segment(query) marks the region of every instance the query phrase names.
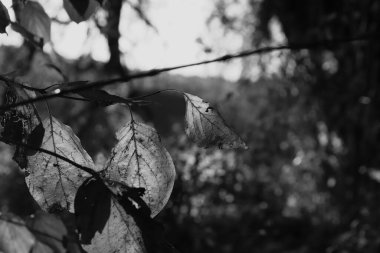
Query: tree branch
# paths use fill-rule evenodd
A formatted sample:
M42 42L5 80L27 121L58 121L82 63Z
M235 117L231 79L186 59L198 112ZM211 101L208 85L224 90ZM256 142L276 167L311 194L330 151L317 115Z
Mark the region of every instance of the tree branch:
M105 31L107 38L109 48L110 52L110 58L106 65L106 69L109 71L115 72L119 74L125 75L125 71L122 66L120 60L119 38L120 38L119 26L121 10L123 1L119 0L108 0L105 6L107 10L108 14L107 19L107 25Z

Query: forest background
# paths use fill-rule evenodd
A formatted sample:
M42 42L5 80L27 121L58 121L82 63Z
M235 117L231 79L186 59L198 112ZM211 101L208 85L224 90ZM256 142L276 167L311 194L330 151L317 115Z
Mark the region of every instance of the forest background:
M378 252L380 247L380 209L378 203L380 199L380 98L379 89L380 47L377 38L380 34L380 3L376 1L259 0L214 0L205 12L203 4L189 10L186 16L173 14L166 23L159 23L159 15L154 13L170 6L170 1L160 9L154 1L145 0L120 2L109 0L102 11L97 12L90 20L78 25L71 22L60 8L59 1L40 1L53 21L51 43L41 53L13 32L0 35L0 75L16 71L21 80L39 88L66 78L70 80L97 80L127 75L137 71L211 58L244 50L288 44L290 49L276 50L222 63L212 63L207 66L136 80L127 85L115 85L107 88L108 92L126 97L142 95L163 89L173 88L201 96L217 106L230 126L240 134L250 148L246 151L228 151L199 148L188 140L183 131L183 115L186 107L183 99L175 94L161 93L149 98L153 103L135 110L141 119L154 124L175 162L177 174L174 190L167 206L156 218L165 225L167 239L181 252ZM128 120L129 114L122 108L115 106L103 108L96 104L60 99L51 100L52 113L64 123L72 127L86 149L100 167L115 144L114 132ZM35 211L36 207L25 186L23 176L13 161L9 146L1 142L0 179L0 210L26 216ZM80 41L79 37L69 37L65 45L64 33L73 33L70 29L83 36L82 43L67 44L69 40ZM174 49L166 51L160 46L160 36ZM190 30L186 25L202 28L203 33ZM59 67L59 71L50 67L52 62Z

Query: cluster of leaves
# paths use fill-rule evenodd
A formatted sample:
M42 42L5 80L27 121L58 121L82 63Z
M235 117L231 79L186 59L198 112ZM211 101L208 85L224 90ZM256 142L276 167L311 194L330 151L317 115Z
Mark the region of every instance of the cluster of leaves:
M0 214L0 248L1 252L30 252L34 253L63 252L70 252L77 253L81 252L78 243L66 227L60 218L53 214L50 214L40 211L24 220L12 214Z
M7 8L0 1L0 33L6 33L6 27L10 25L15 31L20 33L24 38L36 46L42 48L44 44L50 41L51 33L51 20L40 3L33 1L28 1L21 0L17 1L14 1L13 6L16 11L17 22L11 21ZM102 4L102 0L86 0L82 1L68 0L63 0L63 6L71 20L77 23L84 21L90 18Z
M159 135L154 128L134 120L132 112L130 121L116 133L118 142L111 152L109 160L102 169L98 169L70 127L63 124L51 115L43 119L31 101L36 97L35 91L44 94L57 94L76 85L88 84L81 82L54 84L44 89L31 88L1 75L1 80L5 82L0 113L0 140L15 147L14 159L25 174L25 181L31 195L44 212L25 220L10 214L0 215L0 250L8 252L80 252L81 247L88 252L155 252L171 250L169 244L163 239L162 226L153 219L165 206L170 196L175 178L175 168L171 157L161 142ZM216 110L197 96L183 93L187 106L185 119L187 136L203 147L216 146L222 148L246 148L244 142L229 128ZM9 25L35 46L42 48L44 44L50 41L50 19L39 2L29 1L19 1L14 4L17 22L10 21L7 8L0 2L0 32L5 34L5 28ZM87 87L74 92L85 100L103 106L119 103L126 105L129 109L132 104L145 102L137 99L127 99L112 95L104 91ZM81 1L64 0L63 5L71 19L77 23L89 18L102 2L93 0ZM74 242L74 246L67 242L69 237ZM66 219L67 214L71 214L72 219ZM60 219L65 220L65 226Z
M63 124L50 115L47 119L42 119L33 104L29 103L19 106L13 106L18 102L27 100L36 96L27 86L14 82L6 82L2 106L11 109L1 110L0 117L1 125L0 140L16 147L14 159L25 172L25 180L31 194L43 211L59 214L65 212L75 214L75 226L78 232L78 241L87 252L123 252L129 250L136 252L151 252L168 245L162 238L162 227L153 218L164 208L171 194L175 177L175 168L170 155L162 144L159 135L155 129L143 123L135 121L131 112L131 120L116 133L118 142L111 152L110 158L102 170L97 168L70 127ZM247 148L244 143L224 122L218 112L200 98L187 93L183 93L187 106L185 119L187 136L202 147L216 146L222 148ZM77 93L92 101L99 100L103 106L118 103L124 103L129 107L135 99L124 99L100 90ZM9 252L30 252L37 243L31 239L26 241L34 243L24 244L26 251L8 250L14 242L4 235L0 241L0 249ZM12 222L14 218L2 220L3 224L17 230ZM68 250L64 241L60 243ZM53 91L62 87L56 85ZM31 233L25 228L23 233Z

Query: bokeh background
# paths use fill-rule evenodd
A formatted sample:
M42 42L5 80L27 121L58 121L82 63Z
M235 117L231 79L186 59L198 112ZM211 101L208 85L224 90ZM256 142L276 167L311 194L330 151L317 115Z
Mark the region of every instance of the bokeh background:
M91 20L78 24L70 22L60 1L40 1L52 19L52 41L44 47L44 52L36 50L11 29L0 36L0 73L13 75L37 88L65 80L94 80L105 79L152 68L166 67L210 58L247 49L291 43L317 43L317 47L300 50L282 50L231 61L176 71L106 88L109 92L126 97L142 95L162 89L173 88L198 95L216 106L229 124L248 143L249 151L228 151L199 148L188 140L184 133L183 121L185 106L183 99L175 93L162 93L149 98L152 105L134 108L137 117L157 127L176 165L177 175L174 189L168 205L156 218L165 225L167 238L181 252L290 252L295 253L318 252L380 252L380 46L377 38L380 34L380 2L375 0L289 0L285 1L265 0L173 0L157 1L147 0L123 1L107 0L104 9L98 11ZM55 98L50 103L54 116L73 128L83 145L99 166L103 165L116 141L113 133L129 119L127 108L117 105L104 108L93 104ZM23 176L12 159L12 148L0 142L0 211L26 215L32 213L36 207L25 186ZM328 40L349 40L364 35L369 39L365 41L333 44L322 42ZM51 63L58 66L64 76L51 67ZM46 115L46 108L42 103L38 108ZM7 8L12 5L11 1L2 1Z

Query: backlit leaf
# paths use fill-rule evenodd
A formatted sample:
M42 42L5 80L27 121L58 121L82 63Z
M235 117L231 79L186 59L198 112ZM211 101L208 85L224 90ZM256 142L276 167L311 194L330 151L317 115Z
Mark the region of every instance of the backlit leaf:
M82 1L74 0L63 0L63 5L65 9L69 16L74 22L79 23L88 19L93 15L99 6L99 1L91 0L80 0Z
M5 27L6 28L10 23L10 19L9 14L7 9L0 0L0 33L6 33Z
M219 112L209 105L209 103L205 102L199 97L186 93L183 94L186 102L185 129L189 138L202 147L216 146L220 148L240 148L247 149L246 144L242 140L232 129L228 127L219 113Z
M73 212L74 209L73 205L75 195L79 187L90 175L82 171L73 165L55 156L38 151L35 155L28 157L28 171L29 175L25 179L30 192L39 205L45 210L51 210L55 208L67 210ZM49 118L43 121L45 132L41 148L45 149L60 155L83 166L91 168L95 167L91 158L81 145L80 141L69 127L52 118L52 125Z
M43 43L49 42L51 37L51 21L49 17L46 13L43 8L38 2L32 1L27 1L25 5L20 12L20 24L26 29L33 34L43 39Z
M167 202L170 196L173 187L175 176L175 168L170 155L162 144L160 138L155 129L147 125L133 121L131 121L119 130L116 135L119 142L111 152L111 156L103 172L106 178L116 181L119 181L131 187L140 188L145 188L145 194L141 197L147 204L151 210L152 216L157 215Z
M88 252L95 253L122 253L126 252L131 253L141 253L146 252L143 239L139 228L134 220L131 216L127 214L123 207L113 198L111 198L111 207L110 216L101 234L97 232L89 245L82 245L84 249Z

